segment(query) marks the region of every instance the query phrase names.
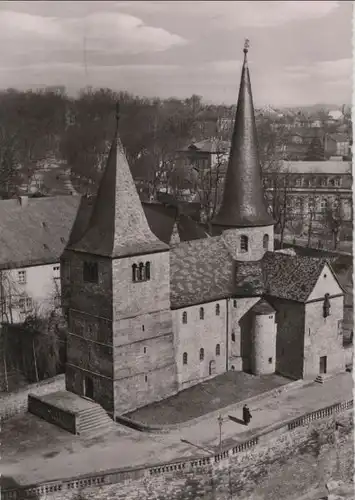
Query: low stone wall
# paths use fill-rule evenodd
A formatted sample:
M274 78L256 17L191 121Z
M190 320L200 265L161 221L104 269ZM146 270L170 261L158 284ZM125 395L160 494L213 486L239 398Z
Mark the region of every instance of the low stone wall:
M33 394L29 394L28 399L28 411L33 414L72 433L76 435L76 414L68 410L65 411L59 408L53 406L41 400L40 396L34 396Z
M2 491L2 500L17 500L34 497L38 500L74 500L80 493L85 500L155 500L159 498L169 498L169 500L228 500L232 498L243 500L293 499L319 484L324 485L330 477L338 477L349 481L353 473L353 417L352 413L353 400L348 400L307 414L301 417L274 426L216 455L181 460L149 467L120 469L63 480L58 480L14 490Z
M40 396L53 392L65 390L65 375L62 374L55 377L40 382L36 384L32 384L11 393L4 393L0 397L0 420L3 421L10 418L15 415L21 413L26 412L28 407L28 397L29 393Z

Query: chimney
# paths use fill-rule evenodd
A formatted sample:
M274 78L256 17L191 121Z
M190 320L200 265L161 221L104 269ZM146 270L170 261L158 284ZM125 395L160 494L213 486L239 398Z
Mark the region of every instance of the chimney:
M19 202L22 207L23 207L27 206L28 202L28 196L19 196Z

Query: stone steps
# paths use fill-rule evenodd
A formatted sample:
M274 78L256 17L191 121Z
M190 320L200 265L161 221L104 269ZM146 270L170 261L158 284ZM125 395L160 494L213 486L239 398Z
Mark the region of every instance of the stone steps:
M100 405L93 403L91 407L85 410L80 411L77 424L77 434L84 437L93 437L97 435L101 435L105 433L115 429L115 424L104 409Z

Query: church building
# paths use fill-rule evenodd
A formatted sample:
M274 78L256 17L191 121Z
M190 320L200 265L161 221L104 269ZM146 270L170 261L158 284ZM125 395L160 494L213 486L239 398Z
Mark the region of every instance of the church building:
M82 198L69 240L61 259L62 304L68 319L66 390L95 400L112 416L125 413L175 394L183 389L230 370L245 371L258 375L278 373L293 379L310 378L346 371L342 336L343 302L344 293L327 260L300 256L288 251L274 251L274 223L267 210L264 198L247 53L245 48L238 102L222 205L208 231L201 232L202 238L181 242L175 226L169 245L158 238L149 225L132 177L117 129L96 197L91 200Z

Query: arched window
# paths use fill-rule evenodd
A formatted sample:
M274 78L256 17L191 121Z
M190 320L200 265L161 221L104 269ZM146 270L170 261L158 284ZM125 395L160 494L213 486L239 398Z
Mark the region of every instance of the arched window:
M187 313L185 310L182 315L182 320L183 324L187 324Z
M220 354L220 344L217 344L216 347L216 356L219 356Z
M235 342L235 333L234 332L231 334L231 338L232 342Z
M146 262L145 267L145 278L146 280L150 280L150 262Z
M133 282L137 281L137 266L138 265L134 264L132 266L132 280Z
M204 318L204 309L202 306L199 311L200 319L203 320Z
M200 348L199 357L200 361L203 361L204 359L204 349L202 348Z
M220 314L220 306L218 303L216 306L216 315L219 316Z
M236 308L237 306L237 301L235 298L233 301L233 307Z
M269 235L267 234L266 233L263 237L263 248L264 250L268 250L269 242Z
M187 365L188 360L188 356L187 352L184 352L183 355L183 365Z
M248 250L248 237L246 235L242 235L240 241L240 248L242 252L247 252Z
M138 276L138 280L141 281L144 279L144 265L141 261L139 264Z

